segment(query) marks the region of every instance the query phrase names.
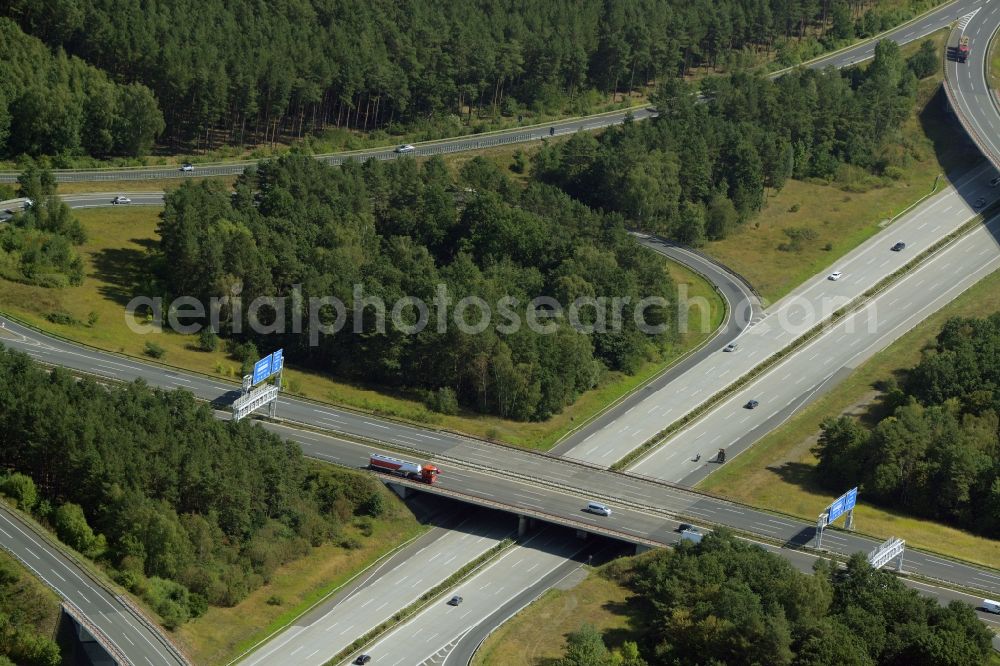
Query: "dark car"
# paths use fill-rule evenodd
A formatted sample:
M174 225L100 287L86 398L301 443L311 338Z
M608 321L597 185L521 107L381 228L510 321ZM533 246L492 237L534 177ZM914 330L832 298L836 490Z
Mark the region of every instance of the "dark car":
M754 409L759 406L759 402L756 400L749 400L744 406L744 408L749 409Z
M896 243L891 247L891 250L897 252L901 251L906 248L906 244L901 241Z
M680 533L690 530L694 529L694 526L691 525L686 523L680 523L676 531Z
M355 659L353 663L358 665L362 665L367 664L371 661L371 656L366 654L362 654Z
M460 605L463 601L463 597L455 595L447 603L452 606L456 606Z

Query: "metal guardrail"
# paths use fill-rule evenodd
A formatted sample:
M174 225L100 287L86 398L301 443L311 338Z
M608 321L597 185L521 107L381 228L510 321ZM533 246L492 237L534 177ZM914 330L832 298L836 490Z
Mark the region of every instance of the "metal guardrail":
M134 663L118 647L105 632L92 623L83 612L77 606L67 599L64 599L61 605L64 612L85 629L119 666L133 666Z
M965 131L980 150L996 167L1000 169L1000 156L994 153L976 130L959 105L957 93L954 89L948 75L948 65L949 61L947 56L948 48L946 46L944 58L944 89L949 105ZM956 27L952 32L952 37L956 34L961 34L962 30ZM996 110L997 106L992 94L988 95ZM992 41L996 34L995 31L990 37L988 44ZM987 59L983 58L983 68L987 67Z

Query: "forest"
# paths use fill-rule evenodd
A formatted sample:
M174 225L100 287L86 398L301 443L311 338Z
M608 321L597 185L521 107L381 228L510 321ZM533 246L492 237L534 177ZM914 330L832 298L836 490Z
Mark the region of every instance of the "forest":
M50 170L41 168L30 158L22 162L22 170L18 177L20 195L33 203L24 210L14 211L15 215L0 226L0 277L8 280L47 287L59 287L81 284L83 279L83 262L74 247L86 242L86 233L65 202L56 197L56 183Z
M900 125L913 109L918 78L933 73L938 55L929 41L907 62L894 42L877 43L874 61L865 70L798 69L773 80L757 74L741 73L705 79L699 90L679 79L667 79L651 99L661 113L651 121L610 128L599 136L580 132L567 141L546 146L535 157L532 167L534 178L555 185L594 208L623 213L635 227L665 234L688 245L723 238L762 208L768 187L779 191L788 179L851 180L851 169L892 177L899 173L899 162L907 157L897 138Z
M639 640L624 642L619 649L610 652L600 632L586 625L568 637L566 652L558 666L700 666L704 665L845 666L984 666L990 663L991 634L968 605L954 600L945 607L907 587L890 572L872 569L861 553L853 555L843 569L831 561L818 560L811 575L799 572L787 560L720 530L709 535L696 545L682 540L676 549L656 551L628 566L613 563L605 573L623 583L634 595L627 603L636 607L629 633Z
M73 151L96 156L142 154L161 131L164 144L209 147L223 143L253 145L298 137L331 126L366 131L443 123L442 132L457 133L465 117L584 111L590 100L684 74L697 67L738 69L772 59L789 66L854 38L871 36L934 4L929 0L885 3L878 0L608 0L514 2L510 0L441 3L430 0L354 2L348 0L263 3L246 0L187 0L153 3L137 0L46 0L2 0L0 15L11 19L0 23L0 147L6 116L18 126L5 152L56 155Z
M0 155L52 156L55 166L72 166L64 158L80 155L100 157L117 156L141 156L150 152L156 139L164 129L163 117L156 98L149 88L132 80L123 82L77 57L69 56L61 49L54 50L34 37L27 35L11 20L8 12L0 12ZM43 11L59 11L53 7Z
M452 414L459 405L513 419L545 419L595 385L607 369L633 373L646 360L668 348L676 335L674 308L655 306L645 310L645 321L663 332L643 332L628 309L617 328L611 320L602 333L596 307L581 309L579 324L596 328L592 333L575 326L567 315L546 320L549 332L539 332L528 325L526 307L537 297L549 297L565 308L579 298L628 298L633 305L649 295L673 300L675 290L661 258L631 241L619 216L598 214L550 186L535 183L525 189L515 186L494 163L478 157L465 164L456 183L439 157L420 164L411 159L349 163L338 169L299 155L262 163L237 180L234 196L215 183L188 184L168 194L159 228L159 251L148 264L156 273L147 293L194 297L207 306L211 299L238 293L243 304L264 297L335 298L346 305L340 331L322 331L334 313L327 308L319 320L256 334L249 325L249 307L222 309L219 333L233 341L252 344L263 353L282 346L289 361L359 382L422 392L433 409ZM377 297L390 307L406 295L431 304L442 287L451 296L452 310L430 308L423 330L411 333L391 325L380 333L375 308L356 309L363 298ZM493 310L490 320L474 308L464 310L466 321L485 326L478 332L455 324L459 301L478 296ZM503 299L511 299L520 324L509 326L497 313ZM405 323L414 324L415 309L405 308Z
M116 581L147 601L170 629L204 612L209 605L233 606L267 581L278 566L305 555L313 547L332 542L347 548L358 547L357 538L343 533L348 524L365 525L391 508L384 487L367 475L305 460L299 447L249 423L224 422L214 418L211 407L198 402L189 392L153 390L142 382L108 387L89 379L80 380L59 368L46 371L24 354L0 348L0 424L0 492L55 531L64 543L109 568Z
M865 500L960 527L991 538L1000 538L1000 377L1000 313L981 319L953 318L945 323L933 348L925 351L919 365L907 371L901 385L889 382L879 412L886 414L872 425L845 416L825 420L815 451L818 460L814 478L836 493L857 485Z

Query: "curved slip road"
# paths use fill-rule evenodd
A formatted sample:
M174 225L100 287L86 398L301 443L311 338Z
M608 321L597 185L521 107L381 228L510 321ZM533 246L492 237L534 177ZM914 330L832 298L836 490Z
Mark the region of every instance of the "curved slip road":
M160 635L159 630L141 616L131 603L112 593L69 557L46 536L31 527L0 502L0 544L58 594L92 625L94 637L118 663L139 666L186 666L188 662Z

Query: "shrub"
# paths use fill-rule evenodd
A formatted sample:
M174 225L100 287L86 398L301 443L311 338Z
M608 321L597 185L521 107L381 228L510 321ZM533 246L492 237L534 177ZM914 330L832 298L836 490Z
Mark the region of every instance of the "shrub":
M4 477L0 478L0 493L1 493L15 500L18 508L29 512L35 507L38 500L38 495L36 486L32 478L20 473L13 473Z
M253 363L259 359L259 354L255 344L249 341L241 343L234 340L230 340L227 345L227 350L232 358L240 362L245 366L249 362L251 369Z
M358 510L364 515L374 517L381 516L387 509L386 499L382 492L376 491L371 494L362 504ZM364 535L371 536L370 531Z
M53 522L57 534L62 541L76 550L89 556L93 556L104 550L104 538L94 534L88 523L81 507L75 503L67 502L59 507L53 514Z
M527 166L527 159L523 151L519 150L513 154L513 162L510 168L514 172L520 174L525 173Z
M166 351L163 347L158 344L151 341L146 341L144 348L144 353L148 356L157 359L161 358L165 355Z
M198 349L207 352L212 352L216 350L218 345L218 336L212 327L205 327L200 332L198 338Z
M441 387L435 391L428 393L425 403L428 409L444 414L453 415L458 413L458 400L455 391L450 387Z
M55 312L51 312L46 315L47 320L53 323L64 325L76 325L80 323L77 319L67 312L61 311L57 311Z

